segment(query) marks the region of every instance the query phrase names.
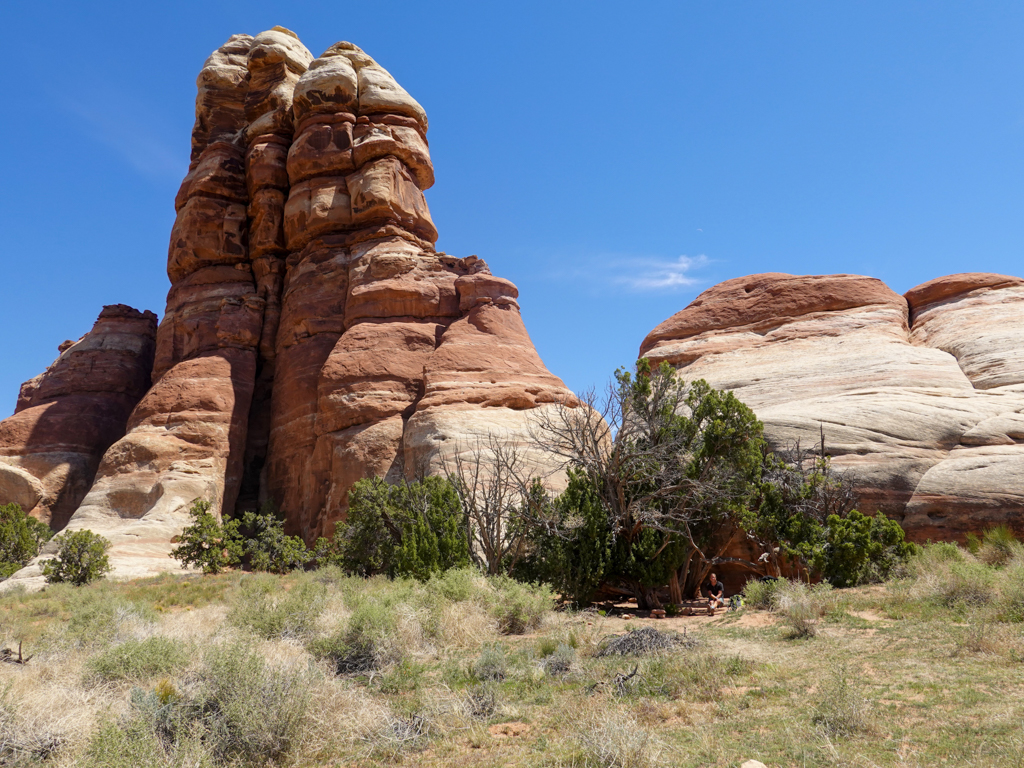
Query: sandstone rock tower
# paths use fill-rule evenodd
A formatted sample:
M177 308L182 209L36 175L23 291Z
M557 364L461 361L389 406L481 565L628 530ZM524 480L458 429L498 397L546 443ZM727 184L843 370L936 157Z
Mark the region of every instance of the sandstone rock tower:
M172 286L157 334L151 387L139 386L119 425L94 451L92 489L60 503L71 528L91 528L113 540L112 563L124 574L173 569L167 554L194 498L208 498L218 510L252 509L269 498L285 515L289 528L309 540L330 531L346 510L348 490L356 480L371 475L396 478L437 470L445 457L491 435L522 442L536 410L574 396L544 367L521 321L515 285L493 276L478 257L456 258L434 251L437 235L423 192L433 184L425 111L379 64L352 43L337 43L316 59L288 29L276 28L253 37L236 34L210 56L199 74L190 166L176 199L167 270Z
M878 508L900 520L912 540L950 540L1004 522L1024 533L1024 280L1009 276L971 273L935 279L899 296L877 279L852 275L806 276L763 274L730 280L711 288L648 334L639 351L656 362L669 361L688 380L705 379L714 386L733 390L764 422L767 435L779 448L798 440L805 449L819 444L822 432L836 467L850 470L858 487L860 511L872 513Z

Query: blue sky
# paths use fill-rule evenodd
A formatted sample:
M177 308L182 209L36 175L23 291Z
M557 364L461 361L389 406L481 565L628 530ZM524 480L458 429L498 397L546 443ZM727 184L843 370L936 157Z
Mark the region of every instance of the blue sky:
M187 168L196 76L206 56L234 32L254 33L278 23L293 29L316 56L338 39L355 42L382 63L426 107L437 183L427 194L444 252L479 256L519 286L526 325L548 367L576 390L603 383L617 366L630 364L645 333L718 281L755 272L856 273L878 276L899 292L939 275L967 271L1024 274L1024 4L1007 2L397 3L200 2L56 3L15 3L4 13L7 71L0 129L3 146L0 222L4 295L0 310L0 413L12 411L19 384L51 363L59 343L87 332L103 304L122 303L162 312L168 284L164 267L175 192Z

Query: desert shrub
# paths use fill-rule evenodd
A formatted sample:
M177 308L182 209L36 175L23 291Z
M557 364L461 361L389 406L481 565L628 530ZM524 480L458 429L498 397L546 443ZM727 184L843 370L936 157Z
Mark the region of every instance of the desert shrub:
M288 753L297 738L310 701L310 679L307 673L297 670L281 670L270 668L260 654L242 644L212 647L206 655L199 698L203 710L211 713L209 728L215 754L226 762L235 761L250 765L263 765Z
M350 491L347 521L338 526L335 535L337 551L334 557L350 572L362 575L410 576L424 581L434 573L470 565L468 529L457 491L451 482L439 477L429 477L419 482L392 485L379 478L359 480Z
M258 636L268 639L301 636L310 632L325 606L327 589L323 583L310 579L301 581L286 591L279 580L271 576L259 574L245 577L240 583L228 614L228 621L238 627L249 630Z
M980 545L976 553L978 558L984 563L995 566L1003 566L1016 556L1024 554L1024 546L1017 539L1012 529L1005 525L998 525L984 532Z
M238 531L238 520L226 520L222 523L210 511L211 505L209 501L197 499L188 510L194 521L185 528L179 538L179 546L172 550L170 555L186 566L202 568L203 573L218 573L241 562L243 548Z
M500 681L504 679L508 671L508 662L504 647L498 645L490 645L483 648L480 654L472 664L471 671L473 678L479 681Z
M570 674L575 668L577 664L577 658L576 649L561 642L553 652L543 658L543 667L546 674L553 676L564 676Z
M785 582L777 594L776 606L790 632L791 637L798 638L814 637L817 633L821 619L835 606L835 596L832 592L831 585L826 582L811 586L798 582Z
M238 530L242 543L245 561L252 570L283 574L303 567L310 560L311 556L300 536L287 536L284 531L284 521L275 512L272 506L269 502L258 512L249 511L244 513L238 521Z
M167 765L166 755L157 735L147 722L139 717L119 720L109 719L103 722L88 742L82 764L88 768L136 768L140 766L162 766Z
M296 743L308 708L312 679L307 671L276 669L269 666L260 654L241 644L211 646L186 693L179 693L168 682L148 691L137 688L132 691L129 712L118 720L107 721L92 738L86 750L86 765L118 768L132 766L224 765L261 767L282 761Z
M131 639L114 646L89 659L86 666L87 672L90 676L100 680L113 681L121 680L140 681L159 675L168 675L188 661L189 651L184 645L169 638L154 636L143 640Z
M814 724L829 737L844 737L868 729L867 710L867 701L860 693L853 682L845 665L836 665L830 674L818 687L813 717Z
M53 536L52 532L48 526L25 513L18 504L0 505L0 579L7 578L25 565L39 553L39 548Z
M743 599L746 606L756 609L769 610L774 609L780 588L785 585L785 580L769 578L762 580L754 580L747 582L742 591Z
M337 674L359 673L382 668L398 663L407 657L407 648L399 636L398 617L393 596L385 596L381 599L373 599L373 596L361 595L354 599L352 613L344 626L339 630L325 637L316 638L306 645L315 658L329 661Z
M953 544L934 544L925 546L920 554L911 560L908 567L913 582L910 589L911 595L941 607L960 608L985 604L993 601L995 572L967 552Z
M629 715L612 711L601 711L571 718L580 730L574 736L586 755L585 764L598 766L602 768L647 768L659 764L664 747L658 739Z
M1016 557L1007 564L1001 576L998 605L998 618L1003 621L1014 622L1024 622L1024 558Z
M81 648L105 646L133 635L140 629L148 629L157 615L147 602L124 599L111 582L99 581L84 589L68 584L53 584L43 592L32 595L26 606L31 611L26 618L32 623L41 619L52 619L42 634L41 642L49 646Z
M58 535L54 540L58 545L58 552L56 558L43 561L43 573L48 583L67 583L79 586L86 584L103 576L112 569L106 554L111 542L89 530L79 530Z
M853 509L845 518L834 514L827 518L824 529L824 541L813 563L827 581L836 587L847 587L886 580L895 568L903 564L915 551L915 545L905 541L903 528L894 520L890 520L880 512L873 516L864 515Z
M488 579L488 583L494 590L495 594L491 600L490 612L498 622L499 631L505 634L521 634L539 627L544 615L550 612L553 606L553 595L545 585L523 583L505 576L495 576Z

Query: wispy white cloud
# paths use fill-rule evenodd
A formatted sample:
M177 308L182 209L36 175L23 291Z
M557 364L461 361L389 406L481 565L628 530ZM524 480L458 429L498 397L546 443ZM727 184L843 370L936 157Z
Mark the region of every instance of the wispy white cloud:
M668 291L691 287L699 284L702 281L691 273L707 265L709 261L705 255L701 255L693 257L682 255L672 260L645 258L627 259L613 266L612 281L638 291Z

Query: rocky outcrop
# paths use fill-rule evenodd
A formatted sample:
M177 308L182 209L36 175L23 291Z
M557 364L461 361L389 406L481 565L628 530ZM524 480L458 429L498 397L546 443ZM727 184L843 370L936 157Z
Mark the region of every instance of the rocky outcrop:
M60 346L58 359L44 372L22 385L14 415L0 423L0 502L18 504L29 513L58 530L64 527L91 485L104 451L124 434L130 412L149 387L157 320L152 312L141 312L121 304L104 307L91 331L76 342L66 341Z
M572 393L543 366L522 323L515 285L493 276L480 258L454 258L433 249L438 235L423 194L433 183L425 110L373 59L351 43L337 43L315 60L292 32L278 27L255 36L236 35L210 56L199 75L191 163L175 202L177 214L168 249L168 304L157 334L151 387L93 458L107 446L93 484L67 526L94 530L112 540L111 561L122 576L172 569L171 540L188 521L187 509L195 498L209 499L217 511L248 509L269 500L285 514L288 528L311 541L345 515L349 487L363 476L398 478L441 469L448 458L492 436L525 443L538 409L563 401L575 404Z
M802 276L763 274L728 281L703 292L694 302L652 331L641 347L641 354L674 365L687 380L705 379L714 386L732 390L760 416L773 443L782 448L798 440L805 447L819 445L821 434L836 466L850 470L857 483L861 510L880 509L899 518L914 540L958 538L1001 522L1024 529L1024 280L999 275L969 274L939 278L899 296L876 279L850 275Z

